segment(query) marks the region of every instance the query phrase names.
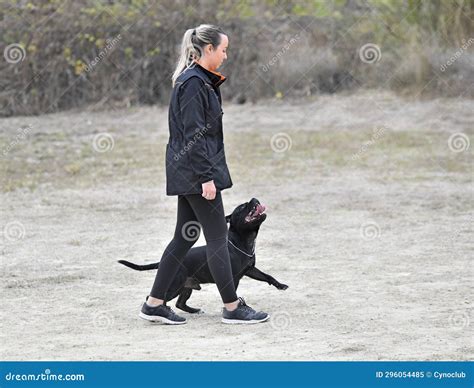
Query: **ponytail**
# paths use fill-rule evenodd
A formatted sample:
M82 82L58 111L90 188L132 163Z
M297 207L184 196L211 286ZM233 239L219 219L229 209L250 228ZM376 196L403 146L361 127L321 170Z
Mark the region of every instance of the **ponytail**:
M208 44L212 44L215 49L220 44L221 40L221 34L225 34L220 27L208 24L202 24L194 29L189 29L185 32L182 40L179 58L174 72L172 76L172 86L174 87L177 78L183 71L191 66L194 60L202 57L203 48Z

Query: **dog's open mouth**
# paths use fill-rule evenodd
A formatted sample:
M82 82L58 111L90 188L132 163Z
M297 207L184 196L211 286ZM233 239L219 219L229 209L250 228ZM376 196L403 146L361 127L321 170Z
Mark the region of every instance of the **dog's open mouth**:
M245 217L245 221L247 222L251 222L257 219L264 213L266 209L265 205L261 204L257 204L251 212Z

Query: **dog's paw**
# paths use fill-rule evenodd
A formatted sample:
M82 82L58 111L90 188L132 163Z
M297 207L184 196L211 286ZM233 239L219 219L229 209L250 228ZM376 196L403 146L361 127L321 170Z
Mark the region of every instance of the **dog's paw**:
M276 287L280 290L286 290L288 287L288 285L284 284L280 284Z

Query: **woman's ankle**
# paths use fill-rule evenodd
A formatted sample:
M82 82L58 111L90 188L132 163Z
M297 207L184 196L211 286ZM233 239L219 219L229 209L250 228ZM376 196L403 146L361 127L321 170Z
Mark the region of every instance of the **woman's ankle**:
M149 296L147 299L146 303L150 306L154 307L160 305L164 304L164 300L152 297L153 296Z
M239 303L239 299L236 300L236 301L229 303L225 303L224 305L228 312L229 311L233 311L237 308Z

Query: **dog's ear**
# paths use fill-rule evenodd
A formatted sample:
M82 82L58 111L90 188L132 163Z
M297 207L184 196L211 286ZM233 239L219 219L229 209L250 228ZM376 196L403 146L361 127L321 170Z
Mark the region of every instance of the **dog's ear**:
M226 215L228 216L225 216L226 223L229 223L231 218L231 215Z

